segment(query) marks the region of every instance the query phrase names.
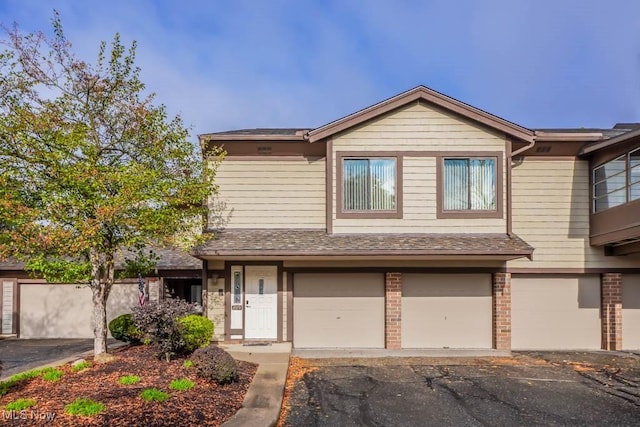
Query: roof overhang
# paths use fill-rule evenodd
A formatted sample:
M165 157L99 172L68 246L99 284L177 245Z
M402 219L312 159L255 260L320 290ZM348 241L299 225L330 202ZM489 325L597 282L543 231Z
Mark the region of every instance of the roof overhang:
M533 248L517 236L501 234L327 234L324 230L284 229L229 229L216 233L215 237L192 251L193 256L203 259L312 259L316 260L349 259L381 259L390 260L409 259L432 260L499 260L503 261L525 257L532 258Z
M389 112L415 101L423 101L437 106L512 136L531 143L534 137L534 131L528 129L450 97L423 86L419 86L415 88L369 107L308 132L307 137L310 142L318 141Z
M632 140L636 138L640 137L640 129L636 129L606 140L599 142L592 143L587 145L582 149L580 154L584 155L615 146Z

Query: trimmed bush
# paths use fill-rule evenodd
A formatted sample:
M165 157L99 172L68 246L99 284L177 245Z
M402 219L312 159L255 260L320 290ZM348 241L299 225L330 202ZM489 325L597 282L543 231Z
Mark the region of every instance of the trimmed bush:
M170 389L178 391L183 391L191 389L195 384L195 383L187 378L182 378L180 379L172 380L169 386Z
M36 400L32 399L30 399L20 398L10 403L5 406L5 409L11 411L21 411L33 406L36 404Z
M98 414L104 411L105 405L99 402L84 398L78 398L73 402L65 406L65 412L71 415L90 416Z
M128 313L119 316L110 321L108 327L112 336L117 340L133 344L139 344L143 338L143 334L135 325L132 314Z
M194 305L179 299L166 299L159 302L153 302L133 309L133 319L135 324L156 347L159 351L158 357L164 356L168 362L171 357L184 352L185 340L179 319L196 312Z
M185 343L184 348L184 353L190 353L201 347L204 347L210 344L213 335L214 325L210 319L197 314L192 314L179 319L179 323L182 328L182 332Z
M212 380L220 384L225 384L237 381L238 377L238 370L236 360L221 348L215 345L210 345L206 347L197 349L191 357L191 359L198 375L202 378Z
M56 382L60 380L64 374L61 370L53 368L46 368L42 373L42 378L47 381L54 382Z
M141 391L140 397L146 401L150 401L163 402L168 399L170 395L165 392L155 388L149 388Z
M126 385L132 385L137 384L140 380L139 376L133 375L127 375L119 378L118 382L121 384Z

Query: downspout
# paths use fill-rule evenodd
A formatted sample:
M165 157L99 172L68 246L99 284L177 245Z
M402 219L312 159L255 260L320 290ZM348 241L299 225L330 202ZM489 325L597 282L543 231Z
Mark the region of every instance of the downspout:
M513 141L507 137L506 144L507 156L508 160L507 177L507 220L506 229L507 235L511 237L513 235L512 222L512 178L513 158L518 155L532 148L535 144L535 136L533 136L529 144L517 150L512 152Z

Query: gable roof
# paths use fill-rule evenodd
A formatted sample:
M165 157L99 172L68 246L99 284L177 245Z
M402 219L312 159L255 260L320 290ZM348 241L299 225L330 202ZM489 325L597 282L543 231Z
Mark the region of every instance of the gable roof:
M305 135L310 142L317 141L377 117L415 101L421 100L435 105L487 126L528 142L533 141L534 131L523 127L470 105L423 86L417 87L371 106L310 131Z
M588 154L600 150L622 143L629 141L635 138L640 137L640 128L638 129L632 130L622 134L606 140L592 143L585 145L582 149L580 154Z

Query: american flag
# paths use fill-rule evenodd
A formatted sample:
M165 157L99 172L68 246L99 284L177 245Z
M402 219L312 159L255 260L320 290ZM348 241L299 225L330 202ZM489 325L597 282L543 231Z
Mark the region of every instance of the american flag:
M144 306L145 304L145 290L144 281L139 273L138 280L138 292L139 290L138 298L138 302L140 306Z

